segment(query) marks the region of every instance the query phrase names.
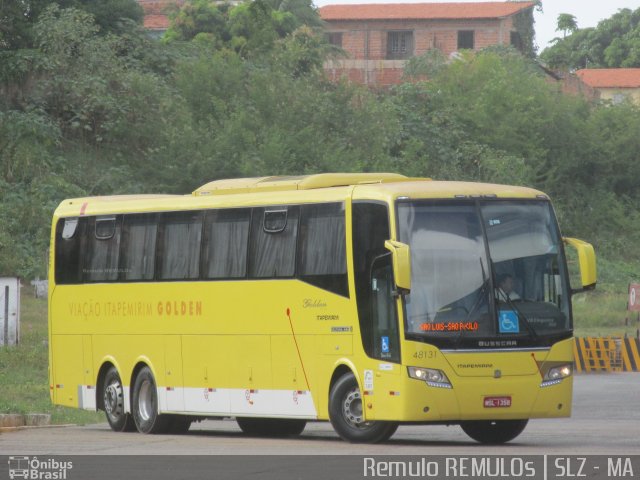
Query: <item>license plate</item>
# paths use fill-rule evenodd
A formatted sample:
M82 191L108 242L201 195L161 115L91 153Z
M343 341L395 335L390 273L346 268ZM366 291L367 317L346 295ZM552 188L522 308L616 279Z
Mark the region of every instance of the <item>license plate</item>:
M510 396L501 396L499 397L485 397L483 402L485 408L500 408L511 407L511 403L512 401Z

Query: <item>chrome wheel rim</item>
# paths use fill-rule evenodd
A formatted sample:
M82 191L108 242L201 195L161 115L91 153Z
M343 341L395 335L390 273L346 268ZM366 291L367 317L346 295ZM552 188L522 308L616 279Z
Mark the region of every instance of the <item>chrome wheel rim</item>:
M138 410L140 418L144 421L147 421L151 419L154 413L154 406L153 385L146 379L142 384L140 388L140 392L138 398Z
M106 387L104 394L104 401L105 411L110 418L117 421L124 413L123 404L123 392L121 384L116 381L114 381Z
M363 410L362 397L358 387L354 387L345 397L342 404L342 413L347 423L352 427L360 429L364 427L368 427L369 423L364 421Z

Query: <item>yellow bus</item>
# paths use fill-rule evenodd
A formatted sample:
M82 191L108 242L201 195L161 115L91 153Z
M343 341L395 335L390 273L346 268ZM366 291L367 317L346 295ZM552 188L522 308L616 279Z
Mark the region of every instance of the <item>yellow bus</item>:
M350 442L381 442L391 437L399 424L459 424L470 437L482 443L504 443L520 434L530 418L568 417L572 409L572 306L565 245L576 249L582 290L596 286L595 257L591 245L575 239L562 238L548 196L531 188L410 178L391 173L360 173L216 180L187 195L146 195L81 198L62 201L52 221L49 304L50 390L54 404L103 411L113 431L185 432L193 421L213 417L235 417L244 433L293 436L302 432L307 421L329 420L340 437Z

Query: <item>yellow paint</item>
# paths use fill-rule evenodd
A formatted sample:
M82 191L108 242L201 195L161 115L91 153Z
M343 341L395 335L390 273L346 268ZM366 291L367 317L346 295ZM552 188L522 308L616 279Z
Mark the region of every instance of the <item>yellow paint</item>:
M98 384L98 373L106 361L115 364L126 387L131 387L136 366L142 363L149 365L159 386L177 388L264 389L310 391L320 419L328 419L328 401L331 377L338 366L349 366L363 390L365 370L373 371L373 393L365 396L367 420L394 420L411 422L474 419L497 419L568 416L571 410L571 377L552 387L540 388L541 375L536 362L573 362L572 338L543 351L446 353L426 344L401 339L402 364L392 364L367 357L362 344L356 304L353 274L349 276L349 299L296 280L268 280L169 282L114 284L55 285L54 254L51 258L49 291L50 379L53 402L60 405L78 406L77 386ZM256 187L256 178L228 184L209 184L188 196L132 196L63 200L53 216L54 229L59 218L69 216L161 211L345 201L347 245L351 246L351 200L376 200L392 205L398 197L453 199L456 195L489 194L504 198L539 198L543 193L528 188L457 182L437 182L376 175L356 176L335 174L329 177L280 180L270 178L263 189ZM435 388L407 376L407 365L444 370L454 388ZM484 396L504 396L512 396L512 408L484 409ZM493 366L468 372L457 367L458 363L479 362ZM353 271L353 254L347 249L347 270ZM391 230L396 231L392 207ZM53 232L51 252L55 252Z

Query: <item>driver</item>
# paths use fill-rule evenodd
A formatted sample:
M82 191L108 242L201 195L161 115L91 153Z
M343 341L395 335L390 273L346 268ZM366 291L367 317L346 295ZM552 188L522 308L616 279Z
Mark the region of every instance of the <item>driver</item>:
M508 274L502 274L498 276L498 286L497 297L499 301L506 301L507 298L512 301L516 300L520 300L520 296L518 294L514 289L514 281L512 275Z

